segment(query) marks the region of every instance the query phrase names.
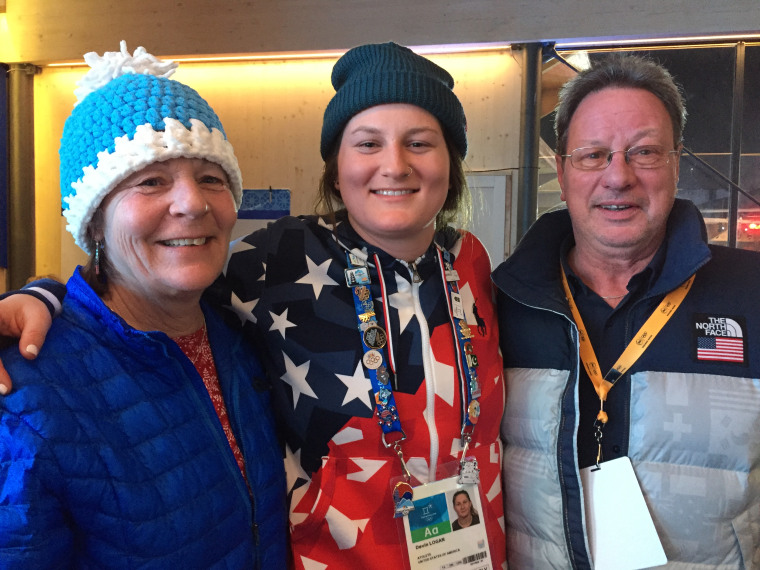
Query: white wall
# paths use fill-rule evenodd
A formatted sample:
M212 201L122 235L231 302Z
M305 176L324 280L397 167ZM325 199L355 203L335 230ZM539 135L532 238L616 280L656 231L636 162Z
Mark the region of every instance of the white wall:
M291 190L291 210L294 215L311 213L322 168L319 146L322 118L325 106L334 93L329 78L335 58L316 60L199 64L181 64L172 77L197 89L217 112L239 159L245 188L285 188ZM454 91L463 103L468 122L469 150L465 166L472 171L510 171L518 166L519 144L521 71L511 49L475 54L456 54L429 56L451 72L456 82ZM35 105L36 273L66 276L85 258L67 233L61 231L58 149L64 122L73 105L75 82L86 71L85 67L45 67L34 79Z

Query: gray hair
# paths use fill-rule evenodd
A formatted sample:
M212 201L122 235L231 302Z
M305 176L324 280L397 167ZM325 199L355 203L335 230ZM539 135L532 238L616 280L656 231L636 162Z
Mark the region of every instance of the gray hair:
M672 123L674 138L674 147L681 143L687 115L681 90L667 70L659 64L649 59L639 56L623 54L615 54L592 64L590 68L580 72L560 89L554 124L557 141L557 154L566 154L568 133L570 122L577 108L586 96L610 87L643 89L655 95L664 105Z

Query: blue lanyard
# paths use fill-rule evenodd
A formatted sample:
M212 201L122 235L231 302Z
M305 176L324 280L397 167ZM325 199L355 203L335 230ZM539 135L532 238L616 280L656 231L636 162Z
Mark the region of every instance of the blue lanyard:
M349 252L347 256L347 268L345 272L347 284L351 288L357 316L357 323L362 341L363 355L362 361L369 375L375 397L377 418L382 431L382 440L385 446L389 447L397 442L403 441L406 437L401 425L390 381L390 373L385 348L388 341L387 333L378 323L374 309L374 304L369 287L370 279L367 266L358 258ZM401 438L392 443L387 442L385 436L395 432L399 433ZM375 255L376 266L379 261ZM383 275L378 271L381 281Z
M386 436L395 432L400 434L400 441L406 439L400 420L390 381L390 373L395 371L395 367L389 368L386 347L390 342L388 334L378 323L369 286L371 281L368 268L361 259L349 252L347 256L346 282L352 291L363 350L363 363L368 372L375 397L376 411L384 445L389 448L394 443L388 443ZM464 443L468 444L480 415L480 385L477 373L478 360L471 341L472 333L465 319L458 283L458 276L453 268L450 252L437 250L442 280L445 285L447 306L456 346L457 373L459 378L462 423L461 436ZM381 288L385 290L379 259L375 254L374 259Z
M443 281L446 285L448 310L453 334L457 344L457 372L460 380L462 429L461 434L463 442L468 444L480 415L480 406L479 399L481 394L480 385L477 374L478 360L470 340L473 336L465 317L458 282L458 276L453 268L450 252L438 249L438 253Z
M395 372L391 337L378 323L369 286L371 282L367 265L358 257L347 251L346 284L351 287L363 351L362 361L368 372L375 397L377 419L382 431L382 442L386 448L393 447L401 463L404 479L393 486L394 517L405 517L414 507L410 473L405 463L401 444L407 438L402 428L390 380L390 374ZM458 276L452 265L450 253L438 250L439 264L446 294L447 305L456 345L457 371L461 393L462 408L461 412L462 422L461 436L463 445L460 463L460 479L465 477L467 449L480 414L480 388L476 372L478 364L471 342L472 334L466 321L459 291ZM374 254L374 261L384 299L386 290L378 255ZM386 327L389 323L387 301L384 305ZM385 437L396 433L400 436Z

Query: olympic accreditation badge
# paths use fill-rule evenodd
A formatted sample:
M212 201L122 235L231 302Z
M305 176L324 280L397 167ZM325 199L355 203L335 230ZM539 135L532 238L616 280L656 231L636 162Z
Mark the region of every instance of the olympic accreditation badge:
M409 564L410 569L439 570L445 568L479 570L492 570L493 565L486 534L484 511L481 502L479 487L474 484L458 484L456 476L414 488L414 507L403 520Z

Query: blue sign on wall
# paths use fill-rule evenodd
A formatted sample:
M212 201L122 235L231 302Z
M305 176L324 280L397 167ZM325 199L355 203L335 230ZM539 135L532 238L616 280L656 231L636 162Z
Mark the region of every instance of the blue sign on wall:
M261 219L274 220L290 214L290 190L284 189L273 189L243 189L243 193L241 206L238 213L238 219Z

